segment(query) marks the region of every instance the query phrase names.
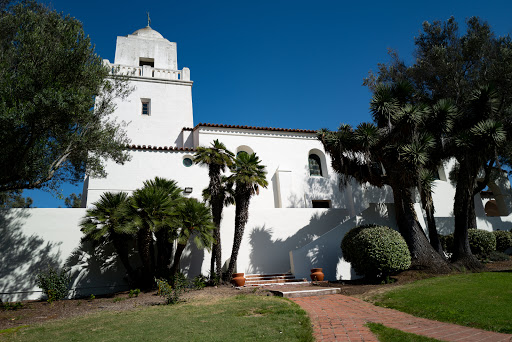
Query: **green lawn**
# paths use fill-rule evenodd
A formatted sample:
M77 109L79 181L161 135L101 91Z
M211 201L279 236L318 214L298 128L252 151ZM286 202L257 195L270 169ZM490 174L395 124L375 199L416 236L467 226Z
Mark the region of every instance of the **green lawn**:
M80 341L94 342L107 341L195 341L313 341L311 323L305 312L296 304L288 300L277 297L269 297L245 295L240 295L212 302L203 302L199 301L168 306L162 305L121 312L105 312L88 315L80 318L67 319L21 329L16 332L0 333L0 341L35 341L39 342Z
M512 334L512 272L496 272L492 273L488 272L437 277L418 281L377 296L374 299L377 305L396 309L416 316L499 332Z
M368 323L367 325L370 329L377 337L380 342L440 342L439 340L427 337L405 332L387 327L381 324L373 323Z

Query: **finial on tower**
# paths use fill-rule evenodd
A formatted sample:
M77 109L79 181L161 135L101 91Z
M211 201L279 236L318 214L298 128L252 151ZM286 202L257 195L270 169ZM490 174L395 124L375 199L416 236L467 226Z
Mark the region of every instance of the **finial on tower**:
M147 18L148 22L147 27L150 27L151 20L150 17L149 12L146 12L147 16Z

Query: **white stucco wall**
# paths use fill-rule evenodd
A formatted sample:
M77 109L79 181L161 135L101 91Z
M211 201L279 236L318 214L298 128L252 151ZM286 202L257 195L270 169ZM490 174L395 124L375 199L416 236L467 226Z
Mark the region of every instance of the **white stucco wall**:
M331 159L323 150L322 144L317 139L314 133L287 132L209 127L199 127L196 145L207 146L216 139L224 143L228 149L236 153L240 148L244 149L248 147L257 154L268 172L267 177L269 184L268 188L261 191L259 196L253 200L255 208L312 208L312 200L331 200L331 208L346 209L353 215L365 209L370 202L383 201L388 202L393 200L389 188L377 189L371 186L362 186L353 182L348 188L340 192L338 177L331 166ZM324 176L310 176L308 158L311 152L319 154L324 161L322 167Z
M156 38L145 36L127 35L129 36L121 36L117 37L115 57L115 64L119 64L129 66L139 66L139 57L154 59L154 67L164 69L178 70L177 57L177 47L175 42L171 42L163 38Z
M61 208L57 209L39 208L32 209L0 209L0 228L1 232L0 247L0 298L5 301L12 301L22 299L36 299L42 296L40 290L35 284L37 272L46 268L48 264L53 265L63 266L68 258L79 245L82 234L79 229L79 222L85 213L85 209L79 208Z
M117 108L113 115L120 121L125 121L128 125L125 130L132 144L138 145L165 146L182 147L182 143L179 138L183 127L193 127L192 98L192 82L173 80L161 80L139 78L131 78L129 84L135 88L126 100L117 100ZM150 115L142 115L142 99L150 99Z
M147 180L153 179L157 176L175 180L182 189L186 187L192 187L194 191L186 196L202 199L202 190L208 186L209 180L207 167L195 165L186 168L183 164L183 158L193 158L193 153L187 152L171 151L138 150L134 149L130 151L131 160L123 165L117 164L111 161L106 162L106 169L108 173L107 178L90 178L88 184L87 207L91 207L92 204L100 198L100 195L107 191L114 192L124 191L129 193L143 186L143 182Z

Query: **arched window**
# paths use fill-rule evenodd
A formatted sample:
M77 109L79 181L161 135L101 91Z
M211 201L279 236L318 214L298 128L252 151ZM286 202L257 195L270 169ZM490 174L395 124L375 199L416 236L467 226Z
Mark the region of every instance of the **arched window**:
M308 160L309 164L310 176L323 176L322 171L322 167L321 160L319 156L315 154L310 154Z

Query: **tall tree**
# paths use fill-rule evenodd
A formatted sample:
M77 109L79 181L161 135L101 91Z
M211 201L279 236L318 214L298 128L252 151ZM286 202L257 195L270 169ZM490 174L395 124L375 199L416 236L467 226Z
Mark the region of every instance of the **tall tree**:
M376 86L370 106L374 123L362 123L355 129L347 125L342 125L337 132L322 130L317 133L327 152L331 155L333 168L347 180L354 179L361 183L367 182L378 187L389 185L393 193L397 223L400 231L408 245L414 266L431 268L440 271L449 269L444 260L432 247L418 221L414 207L414 192L418 185L420 168L427 165L430 153L435 147L435 139L421 128L431 112L427 106L413 103L414 92L409 82L398 82L388 85L383 84Z
M177 209L176 225L179 227L179 232L177 236L177 246L171 271L171 276L175 276L180 269L180 261L183 253L191 237L198 248L205 248L209 249L214 239L213 234L215 227L212 221L210 210L206 205L192 198L183 198Z
M101 195L100 200L93 203L94 208L86 210L86 215L81 222L81 231L85 234L85 238L95 241L103 240L112 243L119 258L127 272L131 282L136 283L138 278L136 273L129 260L129 250L128 241L136 232L135 226L127 225L129 218L126 214L129 203L129 197L125 192L115 193L107 192Z
M233 174L230 176L230 180L235 186L235 227L233 245L228 269L223 279L230 280L236 266L238 255L244 232L245 226L249 217L249 208L250 200L252 196L259 193L259 187L267 188L268 183L266 179L266 173L265 166L261 165L261 161L255 153L250 154L246 153L239 153L236 158L232 170Z
M65 198L65 203L66 207L71 208L81 208L82 194L75 195L77 194L73 193L72 194Z
M179 188L176 181L159 177L155 177L155 179L144 182L144 187L154 187L162 189L167 193L168 198L170 198L175 209L170 220L166 220L166 222L172 225L164 225L159 229L154 232L156 239L157 254L156 259L156 270L157 276L168 276L171 262L171 258L173 253L174 242L178 236L178 232L176 224L172 221L173 217L178 215L177 209L178 207L178 202L181 198L182 189Z
M401 61L396 53L392 53L392 62L388 65L380 63L378 74L371 74L364 82L372 88L379 82L407 78L415 87L419 99L432 103L444 98L451 98L462 114L455 123L453 132L443 138L459 165L455 174L456 192L454 209L455 219L455 245L454 259L464 266L478 269L480 265L470 252L466 229L476 226L476 217L474 207L474 196L484 189L491 173L496 167L498 160L508 163L510 159L510 119L512 100L512 43L510 36L496 37L488 24L475 16L466 20L467 28L465 33L461 34L457 23L453 17L445 21L423 22L423 31L415 40L415 63L409 67ZM483 181L478 181L481 170L485 173Z
M130 199L130 214L131 222L127 225L137 227L137 241L139 254L142 264L142 286L146 288L152 287L155 274L155 260L154 241L153 234L161 229L166 229L173 226L174 218L176 215L176 207L177 201L170 197L168 192L163 188L150 183L146 182L142 188L134 191Z
M114 98L126 96L129 91L124 77L109 76L109 68L102 64L102 59L96 54L88 36L83 31L82 24L74 18L62 15L34 1L27 0L0 7L0 187L0 191L37 188L56 190L61 182L81 182L85 172L95 176L104 176L104 159L111 159L121 164L129 159L129 155L123 148L129 141L122 129L122 125L109 118L115 107Z
M0 208L31 208L33 203L32 197L23 197L21 190L13 190L15 191L0 192Z
M194 162L201 165L207 165L209 170L209 176L210 180L208 188L210 198L209 199L213 220L215 227L213 248L212 249L211 266L210 273L212 277L216 273L220 278L222 270L221 240L220 227L225 195L222 190L221 173L225 171L226 167L230 167L233 163L234 154L226 148L226 146L218 140L214 140L210 147L198 147L194 158Z

